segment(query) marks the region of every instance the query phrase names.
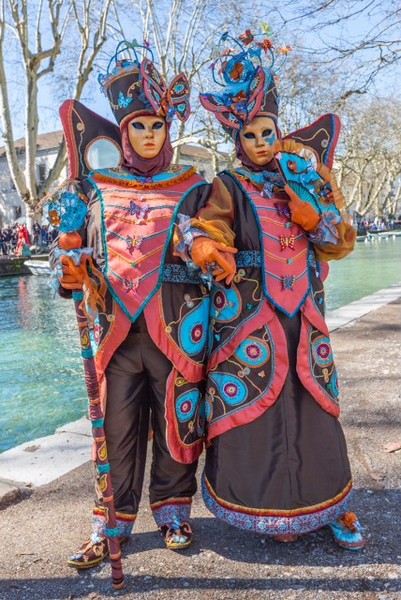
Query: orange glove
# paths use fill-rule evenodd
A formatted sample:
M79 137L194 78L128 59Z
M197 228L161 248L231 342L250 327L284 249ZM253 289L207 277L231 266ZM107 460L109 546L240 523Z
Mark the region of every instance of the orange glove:
M227 284L231 284L236 272L236 266L233 254L237 253L237 249L228 246L206 237L201 236L194 239L192 244L191 257L194 263L202 269L202 272L206 274L208 271L208 263L217 263L218 267L213 272L217 282L224 279Z
M297 194L293 191L289 185L285 185L284 190L290 198L289 206L291 213L291 220L302 227L307 232L314 232L320 221L320 216L309 203L301 200Z
M73 261L70 257L64 255L60 257L59 263L62 267L62 271L63 275L58 277L60 283L63 288L70 290L82 290L83 284L83 279Z

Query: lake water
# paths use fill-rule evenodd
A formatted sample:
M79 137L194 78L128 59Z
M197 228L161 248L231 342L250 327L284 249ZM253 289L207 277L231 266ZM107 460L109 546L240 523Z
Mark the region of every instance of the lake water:
M0 278L0 452L24 442L53 433L57 427L81 417L86 413L86 398L73 303L66 300L52 298L53 293L47 285L47 277L22 276ZM401 237L368 243L358 243L354 253L342 261L331 263L330 275L326 283L327 310L332 310L381 289L401 281Z

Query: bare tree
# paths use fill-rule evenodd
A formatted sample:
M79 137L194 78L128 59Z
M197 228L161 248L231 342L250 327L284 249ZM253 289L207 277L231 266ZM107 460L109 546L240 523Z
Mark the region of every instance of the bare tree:
M94 62L106 40L106 29L112 0L73 0L68 2L63 0L0 0L0 114L7 159L12 179L19 196L26 206L28 214L32 214L39 200L59 176L65 160L65 145L61 144L56 160L45 181L38 181L36 170L38 126L40 117L38 102L38 94L41 86L45 86L54 73L57 62L62 61L64 46L72 36L76 52L74 70L69 73L69 78L73 83L73 98L79 98L93 68ZM23 92L18 99L19 106L24 107L25 155L25 163L21 165L14 141L14 119L21 118L21 112L14 114L10 96L10 90L17 62L11 67L6 61L10 44L15 44L18 51L19 62L25 78Z
M350 110L345 117L345 125L342 143L341 154L338 159L339 177L348 202L356 211L362 215L373 213L378 216L383 216L389 213L395 214L401 194L401 124L399 118L401 107L401 102L387 99L377 99L366 105Z
M347 88L343 93L344 101L351 96L366 93L376 79L385 73L393 73L396 68L399 74L401 59L401 6L399 0L316 0L312 2L305 0L284 0L274 5L274 15L281 23L283 34L294 31L294 46L301 48L309 55L309 61L318 64L331 65L346 82Z

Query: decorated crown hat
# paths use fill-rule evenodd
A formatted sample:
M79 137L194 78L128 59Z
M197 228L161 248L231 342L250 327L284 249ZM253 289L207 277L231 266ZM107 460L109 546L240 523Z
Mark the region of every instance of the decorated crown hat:
M157 70L153 61L153 54L148 44L140 46L136 41L130 42L123 40L118 44L114 54L109 61L106 73L99 75L98 79L101 87L108 99L114 115L121 129L135 116L146 115L156 115L171 121L175 115L183 122L189 117L190 111L189 96L190 92L188 79L183 72L177 75L168 86L162 76ZM120 55L131 50L135 58L121 58Z
M222 88L220 92L205 93L200 95L200 101L204 108L214 113L227 131L232 135L249 123L256 115L277 118L279 101L276 85L279 70L284 63L291 48L273 40L271 28L262 23L262 33L254 34L249 30L236 38L230 36L227 32L222 35L219 41L218 48L219 56L211 65L213 80Z

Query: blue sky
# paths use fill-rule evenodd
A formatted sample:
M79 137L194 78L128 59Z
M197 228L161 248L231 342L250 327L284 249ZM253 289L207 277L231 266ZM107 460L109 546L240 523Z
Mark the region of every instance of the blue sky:
M296 46L312 48L316 50L312 58L319 58L318 50L322 47L324 42L343 46L355 45L370 32L374 31L382 16L379 6L370 16L361 15L335 25L325 26L326 21L321 21L318 31L310 32L313 20L289 22L280 32L282 39L294 45L296 52ZM54 86L45 85L40 87L39 96L40 115L39 132L46 132L61 128L58 116L57 105L63 101L54 90ZM112 120L113 118L106 99L100 91L96 82L99 65L92 74L91 79L83 94L81 101L89 107L103 116ZM395 84L400 75L400 65L382 74L369 89L372 95L380 94L385 95L389 93L401 95L400 86ZM370 63L374 55L371 51L359 55L353 65L349 64L345 75L350 78L350 87L359 70L368 70L372 67ZM10 92L14 105L14 138L23 136L24 110L19 106L19 100L17 94L12 95L16 88L12 84ZM276 5L286 19L293 15L291 6ZM126 35L141 40L141 31L136 31L134 26L132 31L127 31ZM13 65L13 72L9 71L11 85L14 78L21 80L21 75L17 75ZM11 46L9 58L11 65L14 61L15 47ZM263 1L261 7L261 20L268 21L269 14L263 15ZM277 13L272 12L271 22L279 21ZM105 65L107 61L104 56L98 63ZM356 4L353 2L347 2L348 7ZM291 60L290 54L289 65Z

